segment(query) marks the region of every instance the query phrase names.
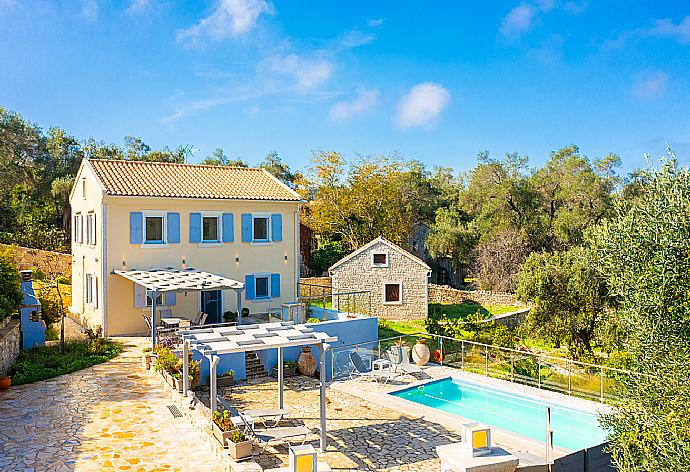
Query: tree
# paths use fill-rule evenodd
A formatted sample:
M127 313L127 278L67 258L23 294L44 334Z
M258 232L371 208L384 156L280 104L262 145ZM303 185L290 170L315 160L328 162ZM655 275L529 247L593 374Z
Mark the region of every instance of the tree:
M690 169L679 166L674 155L669 150L669 155L661 164L660 168L644 171L640 180L640 197L629 201L621 200L615 205L612 218L602 223L589 238L597 252L597 266L619 301L619 316L630 324L628 352L635 369L641 374L623 377L622 403L615 412L604 417L603 424L611 429L610 438L614 461L621 472L690 470L690 383L687 376L690 371L690 217Z
M292 172L288 164L284 164L276 151L271 151L265 156L263 161L259 165L260 168L264 169L288 186L293 189L296 187L295 183L298 175Z
M548 340L557 345L565 342L572 357L579 358L586 354L591 356L597 326L605 316L611 301L605 279L597 272L591 248L577 247L569 250L550 254L545 252L531 253L521 268L518 279L517 294L521 300L530 303L531 307L526 319L525 329L536 337Z
M240 158L230 159L224 152L221 148L215 148L211 155L207 156L201 163L203 165L229 166L234 167L248 167L248 164Z
M469 220L468 215L463 213L455 207L450 208L438 208L434 223L430 228L426 241L426 246L429 253L433 258L446 257L450 257L455 265L468 265L472 256L478 237L475 227Z
M478 244L474 255L473 272L476 276L481 289L502 292L514 292L517 286L517 276L522 265L529 254L530 249L525 236L519 230L510 228L497 232Z
M344 246L341 241L333 241L323 237L318 239L317 248L313 251L311 263L313 272L316 276L320 276L325 273L336 262L346 255L348 251Z

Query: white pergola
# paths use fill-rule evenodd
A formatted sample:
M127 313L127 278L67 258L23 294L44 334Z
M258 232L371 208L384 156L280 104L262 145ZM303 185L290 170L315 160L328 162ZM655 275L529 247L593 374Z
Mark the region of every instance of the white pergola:
M177 292L223 290L235 290L237 298L238 323L241 323L242 300L241 294L244 287L244 283L214 274L190 268L186 269L164 268L166 269L132 270L116 270L112 272L146 288L146 294L151 300L152 345L155 349L157 339L156 328L156 313L157 305L156 300L159 295L166 292Z
M256 351L268 349L278 349L278 408L284 408L283 348L314 345L318 347L320 354L320 444L322 452L326 450L326 352L330 347L329 343L337 342L337 338L322 332L317 332L306 325L294 325L290 322L275 322L249 325L188 330L179 332L183 340L183 390L185 397L188 391L189 375L188 356L189 350L196 350L208 359L210 364L210 397L211 415L217 409L217 378L216 367L222 354Z

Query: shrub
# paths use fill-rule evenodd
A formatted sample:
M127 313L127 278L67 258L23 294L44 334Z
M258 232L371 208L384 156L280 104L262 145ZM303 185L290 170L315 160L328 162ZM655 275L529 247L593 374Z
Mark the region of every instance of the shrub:
M14 258L9 250L0 251L0 321L16 313L20 306L23 297L20 289L19 274L15 266Z

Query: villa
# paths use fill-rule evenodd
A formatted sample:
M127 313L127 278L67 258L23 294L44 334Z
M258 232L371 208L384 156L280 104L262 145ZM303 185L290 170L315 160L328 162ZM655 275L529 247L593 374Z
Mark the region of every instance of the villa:
M155 305L169 309L175 317L193 319L199 311L207 314L206 324L221 322L226 311L238 312L245 306L252 312L264 312L296 299L299 276L299 218L300 196L263 169L116 160L84 160L78 171L70 197L73 218L72 271L73 296L71 310L87 327L101 326L105 336L121 335L144 332L147 328L143 314L150 313L152 301L144 287L127 277L127 273L165 269L188 271L193 269L234 281L235 296L224 290L171 291L157 295Z

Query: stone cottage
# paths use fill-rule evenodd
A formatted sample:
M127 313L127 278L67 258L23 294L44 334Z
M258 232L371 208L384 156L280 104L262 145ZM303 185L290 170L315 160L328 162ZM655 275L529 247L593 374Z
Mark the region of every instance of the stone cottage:
M428 279L432 270L425 262L384 238L379 237L340 260L330 267L329 272L332 279L333 292L370 291L372 315L388 319L425 319L428 312Z

